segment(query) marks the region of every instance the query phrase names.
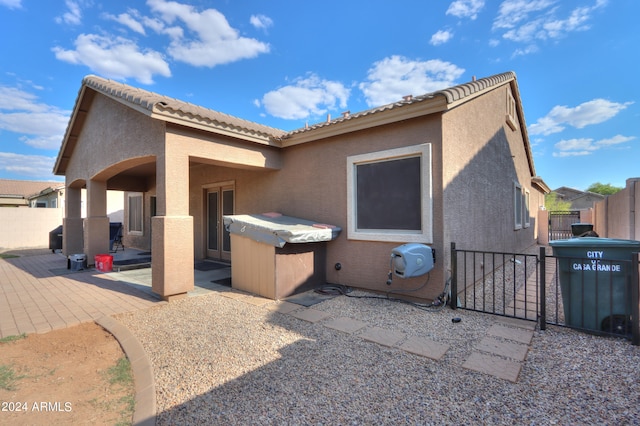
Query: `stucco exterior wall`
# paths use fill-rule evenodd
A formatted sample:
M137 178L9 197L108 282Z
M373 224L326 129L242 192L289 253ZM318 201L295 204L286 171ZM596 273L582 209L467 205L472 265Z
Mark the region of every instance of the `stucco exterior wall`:
M382 291L417 288L424 284L426 277L407 279L395 278L391 288L386 285L391 249L404 242L377 242L349 240L347 236L347 156L380 151L404 146L432 143L433 206L441 204L440 179L442 172L439 164L441 131L437 115L375 128L325 140L290 147L282 150L282 169L278 171L257 171L202 165L192 166L190 176L190 212L194 217L196 255L203 253L204 217L204 204L203 185L219 182L234 182L236 214L248 214L275 211L288 215L340 226L343 230L337 240L327 243L326 275L329 282ZM429 285L413 295L424 298L432 298L441 292L444 283L442 265L436 261L437 267L431 274ZM441 210L434 208L433 226L434 230L434 241L432 245L438 254L442 254L442 237L439 231L442 227ZM333 266L339 262L343 267L338 272Z
M531 177L519 121L514 131L506 122L506 99L511 86L501 86L471 102L465 103L443 114L443 181L444 191L443 214L446 219L444 225L445 241L456 242L458 249L493 251L517 252L526 249L534 243L538 207L544 205L544 195L531 186ZM530 225L515 230L514 186L517 181L530 194Z
M49 233L62 224L62 209L54 208L0 208L0 223L7 224L11 226L3 226L3 230L0 234L0 249L34 248L44 248L49 247Z
M165 122L152 119L104 96L96 96L87 114L86 120L79 137L81 142L76 146L65 173L67 185L79 179L86 181L103 172L113 166L125 161L140 157L154 156L163 150ZM117 168L112 168L110 173L121 171ZM108 173L100 178L104 180L110 177Z
M617 193L606 197L605 199L595 204L593 213L594 221L594 229L601 237L640 240L640 178L629 178L626 183L626 187Z

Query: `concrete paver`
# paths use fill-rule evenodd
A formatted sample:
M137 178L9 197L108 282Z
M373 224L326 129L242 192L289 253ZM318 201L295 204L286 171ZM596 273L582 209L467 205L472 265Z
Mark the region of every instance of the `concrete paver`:
M483 373L492 375L516 383L522 366L519 362L506 360L499 357L478 352L473 352L463 365L463 367L472 370Z
M417 337L410 337L398 347L403 350L418 355L436 360L440 360L449 349L449 345L436 342L428 339Z
M112 280L107 275L93 270L57 275L55 271L66 271L66 257L60 254L46 254L4 259L0 259L0 312L4 313L0 320L0 338L21 333L42 333L97 319L103 316L142 309L160 303L158 299L138 291L123 283Z
M478 350L505 357L517 361L525 361L529 348L528 346L523 344L500 340L487 336L482 339L476 347Z
M526 344L530 344L533 337L533 331L516 327L509 327L499 324L494 324L488 331L487 333L492 336L499 337L515 341Z
M370 327L361 334L357 335L365 340L379 344L384 346L393 347L406 336L403 333L385 329L378 327Z
M346 317L340 317L324 323L326 327L340 331L350 334L355 332L367 326L367 323L362 321L357 320Z
M307 309L302 309L294 311L288 314L296 318L310 322L315 323L327 318L331 315L328 313L311 308L305 308Z

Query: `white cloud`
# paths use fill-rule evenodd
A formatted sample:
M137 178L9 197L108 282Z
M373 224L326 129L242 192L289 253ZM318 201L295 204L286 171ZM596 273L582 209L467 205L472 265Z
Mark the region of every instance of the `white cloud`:
M252 15L250 18L250 22L254 27L258 29L262 29L266 30L268 28L273 26L273 20L270 18L264 15Z
M429 43L435 46L446 43L447 42L453 37L453 33L451 31L445 30L440 30L435 33L432 36Z
M621 144L636 139L635 137L630 137L619 135L617 135L611 138L594 141L593 139L589 138L562 140L555 144L554 146L557 151L553 153L553 157L561 157L582 156L589 155L600 149L615 145Z
M37 96L17 89L0 85L0 129L24 135L20 139L25 143L36 148L53 150L59 148L70 116L70 111L64 111L52 106L37 102Z
M153 84L153 76L157 74L166 77L172 76L169 66L160 53L152 50L141 51L135 43L121 37L112 38L90 34L80 34L75 41L75 50L66 50L60 47L56 47L52 49L57 59L74 64L81 64L87 66L96 72L110 78L121 79L134 78L144 84Z
M556 16L563 8L556 5L558 0L505 0L500 5L498 14L493 23L493 31L503 31L502 37L511 41L530 44L527 49L519 49L515 56L538 51L530 46L535 41L558 39L572 32L588 30L590 21L594 11L606 5L608 0L596 0L592 6L583 6L574 8L563 19Z
M350 92L342 83L320 79L316 74L311 74L304 78L296 79L292 84L267 93L263 97L261 101L253 101L257 105L262 104L270 115L286 119L302 119L312 116L317 116L325 114L330 110L334 110L338 106L342 108L346 108Z
M255 57L260 54L269 52L269 45L252 38L241 37L236 30L231 27L223 14L214 9L209 9L199 12L192 6L163 0L148 0L147 3L153 12L160 15L163 22L170 25L177 21L181 22L187 27L185 32L174 31L170 33L171 41L167 52L175 59L196 66L212 67L219 65Z
M76 1L70 0L66 0L65 3L69 10L61 16L55 18L55 21L60 24L75 25L80 25L82 21L82 14L79 3Z
M10 9L18 9L22 7L22 3L21 5L22 0L0 0L0 6L4 6Z
M484 0L454 0L450 5L446 12L447 15L451 15L455 16L459 18L469 18L475 20L479 11L484 7Z
M543 11L551 6L555 3L555 0L505 0L500 4L498 15L495 19L493 24L493 28L513 28L523 21L528 20L530 14Z
M20 175L34 179L45 179L49 180L54 178L51 173L55 163L56 157L52 157L36 155L28 155L5 152L0 152L0 171Z
M361 83L359 87L365 95L367 104L371 106L377 106L398 101L405 95L419 95L443 89L455 85L458 78L466 71L451 63L439 60L416 61L399 56L391 56L377 62L369 69L366 82Z
M146 34L143 23L140 22L140 18L138 12L134 10L131 10L127 13L122 13L118 15L106 14L104 15L106 19L112 20L121 24L127 27L133 31L142 35Z
M604 99L594 99L572 108L565 106L556 106L545 116L541 118L535 123L529 126L529 133L533 135L540 134L547 135L560 132L565 129L565 125L569 125L576 128L583 128L589 125L598 124L611 119L621 111L627 108L633 102L621 103L612 102Z

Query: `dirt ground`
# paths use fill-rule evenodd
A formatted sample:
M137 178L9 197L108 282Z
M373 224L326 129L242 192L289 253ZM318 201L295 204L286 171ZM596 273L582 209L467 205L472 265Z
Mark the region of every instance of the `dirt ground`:
M116 368L118 361L126 358L119 344L112 335L94 323L87 323L42 334L32 334L22 339L0 343L0 424L23 425L70 425L85 424L100 425L131 424L134 400L133 381L125 377L130 370L128 363L121 361L120 369Z

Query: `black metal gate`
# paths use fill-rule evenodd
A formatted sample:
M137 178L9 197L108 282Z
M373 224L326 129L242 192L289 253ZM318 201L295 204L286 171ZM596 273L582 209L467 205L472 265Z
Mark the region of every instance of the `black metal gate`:
M561 239L567 239L572 237L571 225L580 222L580 211L549 211L549 241Z
M615 277L612 260L601 260L593 267L594 259L575 259L547 254L544 246L527 253L492 252L459 249L452 241L451 246L451 309L462 309L538 322L541 330L546 329L546 324L565 326L582 330L586 328L588 332L629 338L634 345L640 345L640 307L638 303L630 303L631 315L624 318L623 327L611 322L596 331L591 326L587 327L584 318L607 316L615 321L617 316L614 310L614 287L621 285L619 279ZM623 269L630 270L628 287L621 300L640 300L640 264L637 253L632 253L632 260L613 260L616 265L627 264ZM570 282L565 281L564 288L560 276L562 271L568 270L569 265L577 271ZM593 283L593 278L585 277L584 271L597 266L598 275ZM565 312L564 296L571 296L575 291L574 286L578 286L578 297L569 298L568 311ZM579 323L571 311L582 312ZM568 322L567 315L572 319Z

